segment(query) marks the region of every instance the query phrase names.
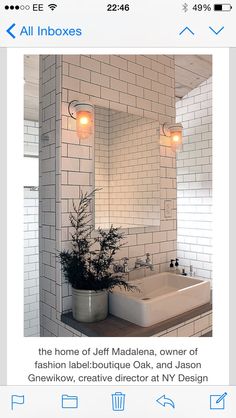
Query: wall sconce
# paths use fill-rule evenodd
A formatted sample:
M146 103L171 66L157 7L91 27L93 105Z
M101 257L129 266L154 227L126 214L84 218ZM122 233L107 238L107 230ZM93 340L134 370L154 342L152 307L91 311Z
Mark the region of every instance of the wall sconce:
M71 117L76 120L76 127L77 135L79 139L86 139L92 135L93 134L94 118L94 109L93 105L86 103L81 103L76 100L74 100L69 103L68 107L68 111Z
M172 138L171 139L171 145L172 149L176 151L181 149L182 144L182 135L183 127L181 123L163 123L165 124L161 125L161 135Z

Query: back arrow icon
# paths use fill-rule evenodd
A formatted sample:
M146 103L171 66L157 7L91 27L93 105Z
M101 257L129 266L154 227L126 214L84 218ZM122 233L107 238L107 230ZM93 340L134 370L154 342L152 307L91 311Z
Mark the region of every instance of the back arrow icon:
M15 23L11 25L6 31L14 40L16 37L11 31L16 25Z
M175 408L175 404L172 399L165 397L165 395L162 395L161 397L156 400L156 402L160 404L161 406L166 407L164 406L169 405L173 408Z

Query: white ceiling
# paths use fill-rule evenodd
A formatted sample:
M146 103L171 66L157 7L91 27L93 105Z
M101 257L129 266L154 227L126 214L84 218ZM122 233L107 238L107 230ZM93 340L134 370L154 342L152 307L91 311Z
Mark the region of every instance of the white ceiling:
M176 100L180 99L212 75L212 57L209 55L175 55L175 92ZM38 121L39 105L39 55L25 55L25 111L25 119L29 120Z
M204 81L208 79L212 74L212 56L208 55L175 55L175 93L176 99L179 99L186 95L187 93L195 88Z
M24 60L24 78L25 82L24 89L24 93L25 97L24 102L24 117L26 120L39 121L39 55L25 55Z

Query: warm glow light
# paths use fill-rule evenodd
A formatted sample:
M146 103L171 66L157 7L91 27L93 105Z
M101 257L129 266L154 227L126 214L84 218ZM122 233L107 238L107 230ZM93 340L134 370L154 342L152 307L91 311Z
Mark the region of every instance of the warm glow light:
M172 133L171 135L172 139L173 142L177 143L181 142L181 136L180 132L176 133Z
M81 125L87 125L89 122L89 118L84 116L81 116L79 121Z
M77 133L79 138L85 139L92 135L93 133L93 113L89 111L80 110L76 112L76 125Z
M171 137L172 142L172 146L173 150L177 151L178 150L181 148L182 142L182 132L178 131L172 131L170 135Z
M170 138L171 140L171 146L173 150L173 151L177 151L181 149L182 143L182 135L183 127L181 123L165 123L161 126L160 131L162 136L163 135Z
M91 120L91 113L86 111L87 112L83 111L79 111L78 113L77 111L76 117L78 118L78 122L82 125L88 125Z
M68 105L68 112L71 117L76 120L76 129L77 135L79 139L86 139L93 135L94 121L94 108L92 104L86 103L82 103L77 100L72 100Z

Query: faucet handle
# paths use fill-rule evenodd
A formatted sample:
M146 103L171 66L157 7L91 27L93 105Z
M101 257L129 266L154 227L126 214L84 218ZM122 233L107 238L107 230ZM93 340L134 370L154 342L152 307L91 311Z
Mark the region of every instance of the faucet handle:
M119 273L120 272L122 267L120 263L118 262L114 262L113 265L113 269L114 273Z
M128 263L129 259L128 257L125 257L121 260L123 260L123 267L125 271L128 267Z
M150 253L147 252L146 255L146 262L150 262L151 261L150 257Z
M129 269L128 264L129 259L128 257L124 257L123 260L123 272L125 273L129 273Z

